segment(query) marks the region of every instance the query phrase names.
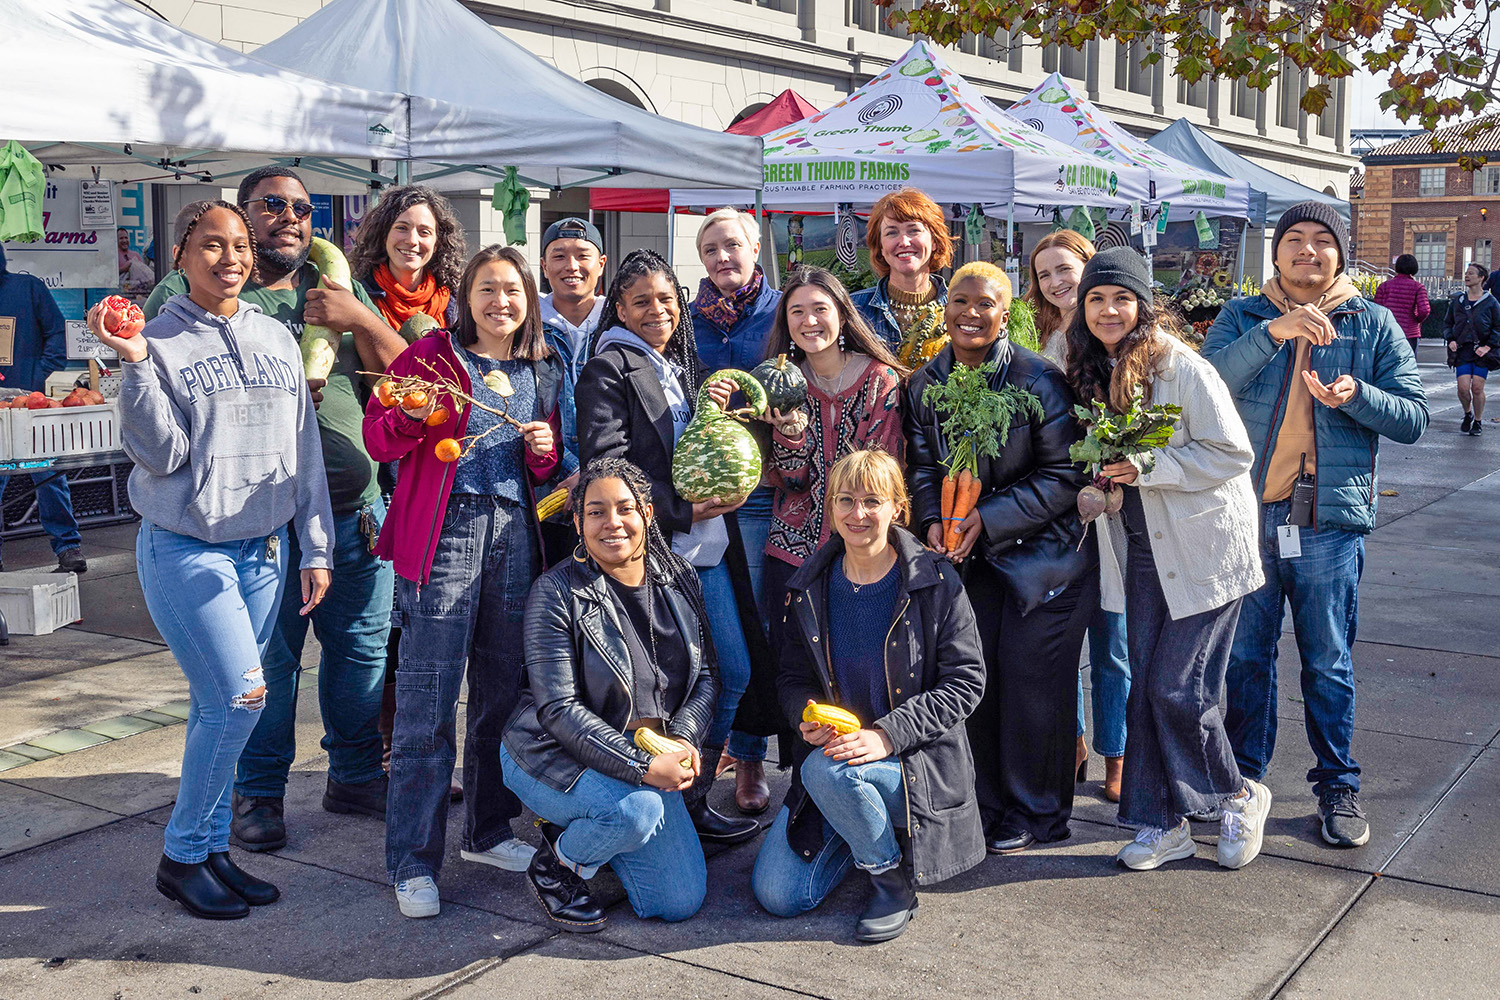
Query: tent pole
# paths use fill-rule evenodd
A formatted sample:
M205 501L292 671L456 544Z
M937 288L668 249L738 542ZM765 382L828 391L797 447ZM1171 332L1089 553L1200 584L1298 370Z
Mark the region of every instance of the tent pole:
M1012 260L1018 259L1013 255L1015 226L1014 217L1014 202L1012 199L1007 206L1005 255L1006 269L1015 293L1019 293L1019 266L1013 269L1010 265Z
M675 268L675 223L676 213L669 199L668 216L668 231L667 235L668 243L666 257L669 268Z
M1241 297L1244 273L1244 260L1246 251L1249 220L1247 219L1242 222L1239 244L1235 290L1233 297Z
M398 160L396 163L395 177L397 186L404 186L410 183L410 172L411 168L410 161L406 160Z

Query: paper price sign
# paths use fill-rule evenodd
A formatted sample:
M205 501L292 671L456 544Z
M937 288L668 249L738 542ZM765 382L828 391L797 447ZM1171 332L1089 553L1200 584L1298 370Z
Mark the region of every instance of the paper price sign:
M81 320L67 320L65 329L66 357L71 360L87 360L92 359L113 360L118 358L118 354L113 350L104 346L88 329L86 322Z

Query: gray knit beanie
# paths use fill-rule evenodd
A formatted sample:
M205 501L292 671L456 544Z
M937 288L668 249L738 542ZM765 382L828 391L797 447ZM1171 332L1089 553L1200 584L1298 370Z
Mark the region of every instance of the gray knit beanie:
M1349 236L1347 226L1342 218L1332 206L1319 201L1305 201L1294 205L1285 210L1277 223L1274 231L1272 257L1274 261L1279 244L1286 231L1292 226L1304 222L1313 222L1326 228L1334 237L1339 254L1339 267L1341 271L1347 268Z
M1078 300L1080 304L1090 289L1100 286L1111 285L1122 287L1134 293L1138 299L1149 303L1153 301L1152 283L1153 277L1147 263L1138 251L1125 246L1106 249L1096 254L1085 263L1077 290Z

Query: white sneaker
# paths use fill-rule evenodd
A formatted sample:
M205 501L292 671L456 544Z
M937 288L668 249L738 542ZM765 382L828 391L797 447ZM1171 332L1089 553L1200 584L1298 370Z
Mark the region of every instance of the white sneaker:
M399 882L396 887L396 893L399 909L404 916L411 918L422 918L436 916L440 911L440 897L434 879L430 877L420 877Z
M1222 804L1221 828L1217 850L1217 863L1225 868L1238 869L1244 867L1260 853L1266 817L1269 813L1272 798L1270 790L1264 785L1249 779L1244 779L1249 795L1243 798L1228 798Z
M483 852L460 851L461 858L468 861L491 865L511 872L526 872L537 849L518 838L510 838Z
M1140 829L1132 842L1124 846L1117 855L1117 861L1134 870L1152 870L1167 862L1192 857L1196 851L1196 845L1192 839L1190 825L1184 820L1170 830L1149 827Z

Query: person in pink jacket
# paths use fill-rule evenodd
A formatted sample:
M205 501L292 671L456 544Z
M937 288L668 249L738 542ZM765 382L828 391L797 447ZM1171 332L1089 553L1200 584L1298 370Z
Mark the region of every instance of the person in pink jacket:
M1404 254L1398 257L1394 265L1396 274L1378 287L1373 300L1390 310L1405 334L1409 344L1415 353L1421 333L1421 324L1431 313L1430 300L1425 286L1414 278L1418 271L1418 263L1414 255Z
M525 673L521 637L526 594L543 568L535 504L537 486L555 477L563 362L546 347L535 282L525 258L511 247L490 246L471 259L460 281L458 321L452 330L434 330L413 343L388 369L393 377L417 376L455 386L480 406L438 388L421 406L385 405L379 392L368 403L364 424L366 448L377 461L399 461L395 494L374 551L394 563L401 630L387 815L387 866L401 912L408 917L434 916L441 906L435 879L442 865L450 782L456 757L456 707L467 664L468 697L464 782L465 821L460 857L514 871L525 871L535 850L514 836L510 823L522 813L522 803L504 784L498 755L503 728L518 700ZM491 386L499 374L508 380L511 392L503 396Z

